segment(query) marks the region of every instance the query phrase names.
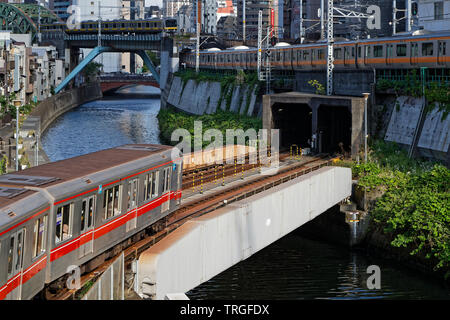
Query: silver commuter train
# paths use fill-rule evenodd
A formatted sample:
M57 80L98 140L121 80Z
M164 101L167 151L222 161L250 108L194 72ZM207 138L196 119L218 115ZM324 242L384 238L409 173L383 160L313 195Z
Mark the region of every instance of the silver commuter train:
M182 161L181 154L172 160L173 147L157 145L126 145L48 164L41 165L12 174L0 175L0 300L30 299L54 284L61 285L61 281L71 265L79 266L86 271L96 267L103 262L106 253L111 253L113 248L122 248L127 244L126 240L138 234L179 207L181 199L182 173Z

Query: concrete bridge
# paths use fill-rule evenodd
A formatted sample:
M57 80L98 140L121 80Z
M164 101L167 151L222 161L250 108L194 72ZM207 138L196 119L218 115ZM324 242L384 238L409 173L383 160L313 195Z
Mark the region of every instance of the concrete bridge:
M351 195L351 169L339 167L324 167L284 183L189 221L141 254L137 262L137 273L135 277L135 290L142 298L161 299L186 292L207 281L237 263L248 258L260 250L311 220Z

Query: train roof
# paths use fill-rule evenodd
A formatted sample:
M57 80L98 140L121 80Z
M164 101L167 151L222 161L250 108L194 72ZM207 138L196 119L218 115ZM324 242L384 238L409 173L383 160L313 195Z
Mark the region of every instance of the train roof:
M37 186L42 187L56 184L81 177L117 166L152 155L164 152L173 148L169 146L150 144L132 144L128 145L124 145L87 154L67 159L41 165L10 174L0 176L0 185ZM23 177L23 179L28 179L21 182L15 176ZM11 176L13 180L9 179Z
M363 39L355 40L350 40L338 41L334 42L334 45L340 45L356 43L370 43L383 41L419 39L430 38L450 37L450 30L448 31L431 32L415 33L406 33L398 34L394 36L378 38ZM328 42L324 41L316 41L318 42L301 44L289 45L270 47L269 50L277 49L296 48L304 48L322 46L326 46ZM252 48L241 49L235 48L229 48L221 51L221 53L236 53L236 51L247 52L255 51L258 49L250 47ZM209 52L201 49L200 53L216 53L214 52ZM195 51L191 51L190 53L195 54ZM264 47L263 50L267 50Z
M116 147L41 165L10 174L0 175L0 235L2 234L1 230L32 214L44 207L48 206L49 200L39 193L39 189L46 189L49 195L55 199L91 184L94 189L98 187L97 183L107 176L119 177L123 173L132 172L133 170L148 164L149 157L161 155L160 161L164 159L170 160L167 154L174 148L170 146L148 144L131 144ZM116 168L113 174L104 172L112 167ZM135 163L134 167L129 163Z

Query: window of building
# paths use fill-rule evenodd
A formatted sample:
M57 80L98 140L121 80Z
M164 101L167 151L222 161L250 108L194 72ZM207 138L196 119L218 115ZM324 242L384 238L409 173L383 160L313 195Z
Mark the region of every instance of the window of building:
M398 57L402 57L406 56L407 48L406 44L398 44L396 48L396 53Z
M57 207L56 224L55 234L56 240L55 238L55 243L60 243L58 242L64 241L72 237L72 223L73 207L73 203Z
M374 46L374 57L382 57L383 55L383 46L379 45L380 46Z
M115 186L105 190L104 192L103 203L103 207L104 219L108 219L119 214L120 214L121 192L122 187L121 185L117 185Z
M422 43L422 56L432 56L433 54L433 43Z
M45 252L45 244L47 220L47 215L45 215L35 221L33 232L32 258L34 258L40 255L44 252Z
M434 19L437 20L443 20L444 12L444 8L443 3L444 5L443 1L439 1L441 2L434 2Z

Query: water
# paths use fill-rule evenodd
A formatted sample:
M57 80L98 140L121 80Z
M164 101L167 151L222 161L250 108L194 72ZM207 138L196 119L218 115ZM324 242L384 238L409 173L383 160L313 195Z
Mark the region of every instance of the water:
M155 94L159 89L143 86L138 87L121 89L117 95L84 104L62 115L47 129L42 138L42 147L52 162L129 143L141 143L160 144L157 116L160 106L160 98L146 98L145 94ZM130 99L134 96L138 96L138 99Z
M260 300L273 299L299 300L305 299L450 299L450 292L434 280L429 279L423 275L403 268L389 261L367 256L360 252L353 252L345 248L315 240L310 240L294 233L288 235L257 253L248 259L228 269L207 282L186 293L189 298L194 300L203 299L256 299ZM381 282L381 289L368 289L367 280L372 273L367 273L367 268L370 264L380 266Z
M247 259L187 293L191 299L416 299L450 299L449 292L442 286L427 277L400 267L388 261L377 259L333 245L307 239L292 233ZM44 150L52 161L59 160L128 143L159 143L159 130L156 116L160 106L159 98L146 98L143 93L155 93L155 88L138 87L120 90L121 94L85 104L59 117L45 133L42 140ZM367 288L366 281L369 276L366 272L368 265L378 265L381 270L381 290L371 290Z

